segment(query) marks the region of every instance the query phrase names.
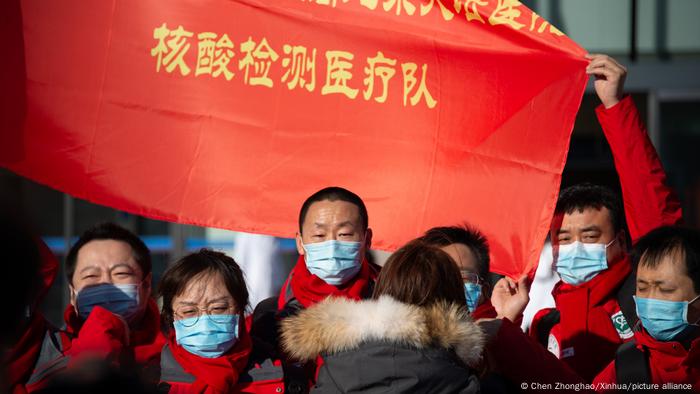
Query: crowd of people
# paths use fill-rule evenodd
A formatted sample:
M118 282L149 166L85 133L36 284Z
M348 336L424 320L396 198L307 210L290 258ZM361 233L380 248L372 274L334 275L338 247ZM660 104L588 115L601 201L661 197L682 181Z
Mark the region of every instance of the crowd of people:
M679 201L666 184L664 171L631 98L622 94L626 69L608 56L592 55L587 72L595 77L595 90L602 103L596 112L613 154L622 192L620 196L607 187L585 183L561 190L550 229L554 269L562 279L552 291L556 306L537 313L527 333L520 329L522 314L529 301L529 277L494 279L490 269L488 239L472 226L453 223L427 230L392 254L381 268L371 260L372 231L368 211L359 195L337 186L315 192L300 207L296 245L299 256L278 297L262 300L250 314L246 279L236 261L222 253L204 249L187 255L170 265L155 289L149 249L135 234L112 223L100 224L83 233L67 254L63 271L70 288L70 302L64 313L65 327L56 329L45 320L38 308L59 271L59 263L43 242L9 215L1 220L0 238L18 272L2 280L12 324L3 328L4 389L10 393L49 392L274 393L506 393L533 390L592 392L656 388L671 391L700 391L700 231L683 227Z

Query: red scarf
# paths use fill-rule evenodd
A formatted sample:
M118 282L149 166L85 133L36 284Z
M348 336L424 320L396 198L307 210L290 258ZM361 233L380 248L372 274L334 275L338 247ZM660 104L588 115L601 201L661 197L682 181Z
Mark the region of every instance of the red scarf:
M368 292L376 278L376 274L365 258L363 261L359 273L352 279L348 282L340 286L330 285L317 276L310 273L306 266L304 256L299 256L297 263L290 277L287 281L291 281L291 287L295 298L306 308L307 308L331 296L343 297L351 299L358 300L369 297ZM285 294L285 289L290 283L286 283L282 290L279 301L279 309L283 308L287 301Z
M191 386L190 393L201 393L214 394L231 392L237 383L239 376L247 366L248 358L252 350L252 341L245 327L245 321L241 315L239 329L239 339L236 345L225 354L215 358L204 358L191 353L177 344L174 330L171 331L168 337L168 344L176 361L185 371L195 376L196 380Z
M10 393L26 393L24 386L30 377L38 358L43 341L43 338L48 328L45 320L41 314L35 313L25 332L15 346L12 347L6 359L7 371L7 375Z
M160 331L160 316L157 305L153 299L149 299L146 308L145 312L140 321L140 324L136 327L130 327L130 335L129 348L133 350L134 356L134 360L137 365L144 365L159 360L159 355L165 340ZM78 316L73 306L69 304L64 313L64 319L66 323L66 331L72 335L77 335L85 321Z

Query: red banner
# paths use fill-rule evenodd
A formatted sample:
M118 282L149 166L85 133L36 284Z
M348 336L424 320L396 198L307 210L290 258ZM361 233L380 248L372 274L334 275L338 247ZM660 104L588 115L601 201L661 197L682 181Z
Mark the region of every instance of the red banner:
M12 40L5 52L19 54L19 64L9 65L11 106L5 108L0 164L17 173L80 198L158 219L289 237L295 235L298 211L304 199L320 188L337 184L358 193L367 203L376 248L391 250L433 226L468 222L481 228L490 239L494 271L515 276L534 267L553 212L574 119L586 83L584 51L549 23L515 0L280 0L59 1L29 0L4 5L11 20L3 40Z

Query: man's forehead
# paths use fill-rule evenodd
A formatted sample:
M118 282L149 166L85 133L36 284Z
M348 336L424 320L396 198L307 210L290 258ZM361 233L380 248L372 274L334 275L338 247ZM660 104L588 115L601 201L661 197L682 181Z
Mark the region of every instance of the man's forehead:
M136 264L133 250L129 244L123 241L110 239L108 240L93 240L87 243L80 248L77 255L77 265L88 264L117 264L121 263L131 265Z
M454 243L440 248L444 251L454 260L461 269L478 270L478 263L475 255L473 251L466 245L459 243Z
M598 208L592 207L587 207L582 209L575 209L571 212L562 212L555 214L552 223L552 230L556 232L561 231L567 231L579 228L612 226L612 218L609 210L605 207Z
M654 275L666 274L674 276L679 275L687 275L687 271L685 263L682 259L685 258L677 253L669 253L659 257L657 261L650 261L648 255L642 255L638 265L638 274L643 275L643 274Z
M361 220L359 209L356 205L349 202L338 200L335 201L326 200L315 202L309 206L304 222L304 226L324 226L351 225L355 226L360 224Z

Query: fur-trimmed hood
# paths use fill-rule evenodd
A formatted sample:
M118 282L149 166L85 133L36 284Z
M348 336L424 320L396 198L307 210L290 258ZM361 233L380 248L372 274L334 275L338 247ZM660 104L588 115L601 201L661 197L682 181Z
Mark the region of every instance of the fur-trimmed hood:
M374 341L383 341L402 344L419 349L434 347L453 349L459 358L467 365L473 367L480 362L485 342L485 335L464 309L452 304L440 303L424 308L399 302L388 296L383 296L376 300L355 301L343 298L329 298L299 313L282 321L282 344L289 357L303 361L313 360L318 354L333 354L355 349L365 342Z

